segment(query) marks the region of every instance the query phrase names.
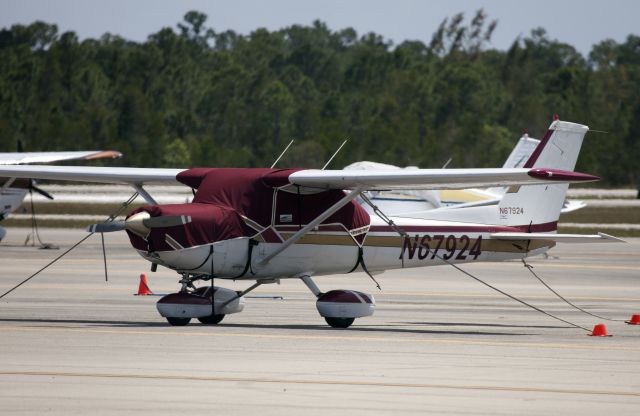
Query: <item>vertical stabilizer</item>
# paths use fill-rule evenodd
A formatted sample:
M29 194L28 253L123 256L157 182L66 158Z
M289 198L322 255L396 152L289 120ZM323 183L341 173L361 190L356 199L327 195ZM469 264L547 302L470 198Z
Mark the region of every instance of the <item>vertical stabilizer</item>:
M531 138L525 133L520 139L504 163L503 168L522 168L540 142L538 139ZM509 189L505 187L495 187L486 189L488 192L498 195L502 195Z
M541 141L530 137L525 133L520 139L504 163L503 168L521 168L528 160Z
M556 231L557 223L565 198L568 184L554 184L552 185L539 185L515 187L511 187L503 197L499 205L499 218L501 224L512 226L525 226L524 231L535 232ZM543 168L573 171L580 151L584 136L588 130L588 126L556 120L551 125L547 132L524 165L525 168Z

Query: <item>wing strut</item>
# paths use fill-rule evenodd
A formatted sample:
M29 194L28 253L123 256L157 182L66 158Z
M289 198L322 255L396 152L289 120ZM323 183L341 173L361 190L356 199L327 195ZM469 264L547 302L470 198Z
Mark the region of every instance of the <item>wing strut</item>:
M306 234L321 223L330 216L357 197L363 192L363 188L358 187L354 190L345 196L297 232L278 247L275 251L268 255L257 264L260 266L264 266L273 258L285 250L296 242Z
M144 197L143 198L148 204L153 205L158 205L154 198L144 189L142 183L137 183L139 184L133 184L132 186L140 196Z

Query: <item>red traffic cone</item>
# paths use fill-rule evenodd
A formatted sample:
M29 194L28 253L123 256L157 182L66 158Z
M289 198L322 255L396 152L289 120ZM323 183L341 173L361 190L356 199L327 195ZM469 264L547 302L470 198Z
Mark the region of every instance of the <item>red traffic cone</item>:
M628 324L633 325L640 325L640 314L633 314L630 320L628 321L624 321Z
M143 296L148 295L152 295L153 293L149 288L146 275L144 273L140 275L139 287L138 292L136 295Z
M604 324L598 324L596 325L595 325L591 334L588 335L593 336L605 337L609 336L611 336L607 334L606 325Z

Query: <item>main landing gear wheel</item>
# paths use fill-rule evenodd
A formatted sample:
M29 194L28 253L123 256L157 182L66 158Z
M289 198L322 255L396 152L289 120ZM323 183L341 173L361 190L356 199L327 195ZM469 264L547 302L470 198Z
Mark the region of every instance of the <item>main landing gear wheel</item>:
M329 317L325 317L326 322L332 327L335 328L347 328L354 322L355 318L343 318Z
M168 317L167 317L166 318L170 325L175 326L185 326L190 323L191 318Z
M196 318L203 324L208 324L213 325L217 324L221 322L225 316L225 314L215 314L217 315L213 315L202 317Z

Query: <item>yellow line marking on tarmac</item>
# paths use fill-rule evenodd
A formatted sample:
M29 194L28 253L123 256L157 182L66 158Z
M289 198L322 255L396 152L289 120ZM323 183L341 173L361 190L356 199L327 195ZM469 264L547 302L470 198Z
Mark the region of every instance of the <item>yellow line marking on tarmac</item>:
M467 390L493 391L527 393L543 393L589 395L599 395L633 397L640 397L640 393L623 391L576 389L561 389L530 387L495 386L424 383L410 383L380 382L360 380L294 379L284 379L248 377L214 376L196 376L161 374L150 375L119 373L97 373L26 371L22 372L14 371L0 371L0 375L9 376L63 377L132 379L153 380L193 381L208 382L235 382L277 384L317 385L334 386L372 387L393 388L440 389Z
M580 349L609 351L613 350L624 351L640 351L640 347L628 347L602 344L598 345L588 345L553 343L512 342L444 339L406 338L391 337L351 336L321 335L293 335L226 332L221 333L201 332L185 332L168 330L154 331L144 331L123 329L119 330L71 327L67 326L48 327L42 326L19 327L15 326L0 326L0 330L13 331L36 332L40 331L49 332L75 332L105 334L146 335L175 335L187 337L218 337L241 338L253 338L291 340L321 340L398 343L410 344L414 343L427 344L468 345L521 347L529 348L534 347L558 349ZM585 343L593 340L585 338Z

